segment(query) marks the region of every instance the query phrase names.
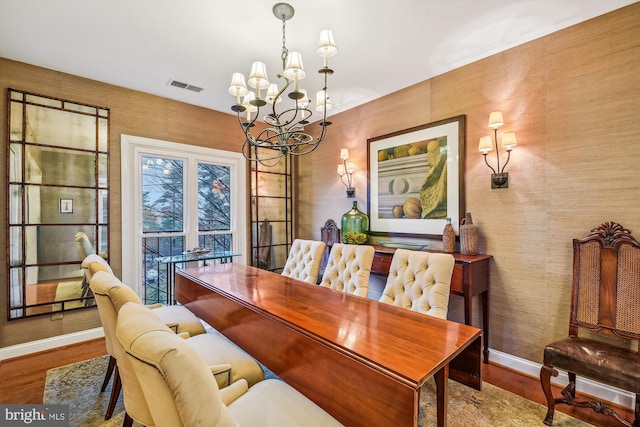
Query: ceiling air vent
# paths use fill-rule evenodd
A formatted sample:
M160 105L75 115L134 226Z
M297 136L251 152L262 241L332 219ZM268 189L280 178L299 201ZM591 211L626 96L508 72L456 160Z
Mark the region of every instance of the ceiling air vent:
M171 79L168 83L168 85L188 90L195 92L200 92L204 89L201 87L178 81Z

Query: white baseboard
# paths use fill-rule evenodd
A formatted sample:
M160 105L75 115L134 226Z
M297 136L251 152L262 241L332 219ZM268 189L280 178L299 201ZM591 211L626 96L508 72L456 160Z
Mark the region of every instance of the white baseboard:
M630 408L634 407L635 394L597 382L589 379L577 377L577 390L581 393L587 394L606 401ZM496 350L490 349L490 361L495 363L538 378L542 365L534 362L505 353ZM552 377L552 382L565 387L568 383L568 377L566 372L560 371L558 377Z
M0 349L0 360L4 360L29 354L52 349L93 339L104 337L104 332L102 327L90 329L53 337L29 342L6 347Z

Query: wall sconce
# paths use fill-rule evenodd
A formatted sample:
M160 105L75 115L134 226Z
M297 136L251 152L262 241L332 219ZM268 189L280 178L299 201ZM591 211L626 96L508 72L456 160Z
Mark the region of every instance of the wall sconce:
M517 144L515 132L504 132L502 136L501 145L507 152L508 157L501 169L500 166L500 157L498 149L498 138L497 133L499 128L504 124L502 111L495 111L490 113L488 126L494 130L494 139L492 140L491 136L484 136L480 138L479 145L479 151L483 154L485 162L492 171L491 180L491 188L508 188L508 173L504 171L510 159L510 154L513 147ZM493 149L494 143L496 152L497 165L495 169L487 162L487 153Z
M341 179L342 183L346 186L347 198L355 198L355 189L352 183L352 176L355 170L355 165L352 161L347 161L349 155L348 153L348 149L341 149L340 156L343 163L338 165L337 172ZM345 182L344 178L345 174L347 178L347 182Z

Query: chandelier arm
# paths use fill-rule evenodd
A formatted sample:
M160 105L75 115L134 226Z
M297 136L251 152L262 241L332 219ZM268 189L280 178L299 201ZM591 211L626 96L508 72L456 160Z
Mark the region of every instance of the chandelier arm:
M246 122L243 121L241 117L240 112L238 112L237 115L239 123L239 124L245 135L245 145L248 141L251 145L253 145L252 140L253 142L252 137L249 131L250 127L250 126L253 122L250 123L245 125ZM245 157L247 157L246 154Z
M272 167L277 165L284 156L281 154L265 157L267 156L262 155L262 157L258 151L260 147L252 144L247 140L244 141L242 152L246 160L256 162L261 164L267 167Z
M488 163L487 158L487 153L483 153L483 155L486 165L491 169L494 174L496 174L496 170Z
M282 78L284 79L286 83L283 87L279 92L277 96L273 101L272 106L272 115L278 122L279 124L279 116L276 111L276 103L277 99L281 98L284 93L290 85L291 84L291 80L282 75L278 74L277 76L278 78ZM284 68L284 61L286 60L286 56L284 60L283 58L283 70Z
M237 112L237 116L241 127L242 128L245 135L245 138L251 141L255 142L255 140L252 136L250 132L251 127L253 127L256 120L258 116L259 110L259 106L256 112L256 116L249 122L243 122L241 115L241 112Z
M316 144L311 148L305 151L299 152L290 152L289 155L294 156L302 156L308 154L312 152L316 149L318 145Z
M330 73L324 73L324 84L323 91L325 98L324 102L323 120L322 118L323 130L323 135L324 135L324 131L326 127L327 119L327 115L328 107L327 109L328 99L328 94L327 90L328 84L328 74ZM322 136L323 139L325 137L323 136Z

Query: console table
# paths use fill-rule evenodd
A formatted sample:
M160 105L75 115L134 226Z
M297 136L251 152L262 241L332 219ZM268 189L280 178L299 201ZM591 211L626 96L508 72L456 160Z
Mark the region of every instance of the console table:
M489 287L489 264L492 256L483 254L473 256L453 253L455 264L449 293L464 297L464 310L465 324L472 325L472 296L480 295L482 308L483 352L484 363L488 363L489 353L488 347L489 327L489 301L488 297ZM382 246L374 245L375 253L371 273L387 277L395 249ZM438 252L426 250L424 252Z

